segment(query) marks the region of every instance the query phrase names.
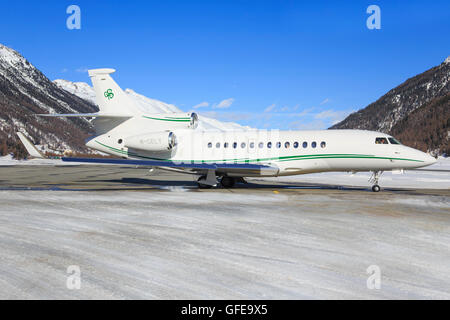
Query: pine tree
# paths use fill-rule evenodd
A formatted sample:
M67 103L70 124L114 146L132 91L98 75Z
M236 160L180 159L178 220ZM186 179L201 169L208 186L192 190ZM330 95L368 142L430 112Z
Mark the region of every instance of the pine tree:
M8 148L5 140L1 140L0 143L0 155L3 156L7 155L8 153Z

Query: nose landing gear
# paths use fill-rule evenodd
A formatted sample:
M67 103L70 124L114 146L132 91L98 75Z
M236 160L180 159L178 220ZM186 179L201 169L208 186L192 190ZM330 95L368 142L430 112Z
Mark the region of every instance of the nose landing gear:
M375 192L379 192L381 189L379 185L373 185L372 187L372 191Z
M384 171L373 171L373 173L369 180L370 183L373 183L372 190L374 192L378 192L382 189L381 188L378 184L379 180L380 177L383 172Z

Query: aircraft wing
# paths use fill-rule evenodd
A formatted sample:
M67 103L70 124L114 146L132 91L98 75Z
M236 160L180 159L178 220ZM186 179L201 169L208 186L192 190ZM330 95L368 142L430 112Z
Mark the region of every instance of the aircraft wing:
M268 165L238 163L200 163L167 161L151 160L120 159L98 158L71 158L63 157L62 161L66 162L87 163L123 165L132 165L168 168L191 169L199 171L215 170L216 172L231 173L229 172L238 173L243 173L263 175L274 175L278 173L279 167Z

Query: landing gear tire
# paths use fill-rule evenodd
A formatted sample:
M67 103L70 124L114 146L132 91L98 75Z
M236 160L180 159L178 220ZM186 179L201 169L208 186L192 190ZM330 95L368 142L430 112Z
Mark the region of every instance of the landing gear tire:
M373 173L371 177L370 176L369 181L372 185L373 183L372 190L374 192L379 192L381 189L379 185L378 186L379 179L383 171L373 171Z
M206 176L201 176L197 181L198 187L201 189L209 189L213 187L210 185L204 184L199 181L201 180L205 180L206 178Z
M221 185L225 188L233 188L236 182L236 179L231 177L224 176L221 180Z
M379 192L381 189L379 185L375 185L373 186L372 187L372 191L375 192Z

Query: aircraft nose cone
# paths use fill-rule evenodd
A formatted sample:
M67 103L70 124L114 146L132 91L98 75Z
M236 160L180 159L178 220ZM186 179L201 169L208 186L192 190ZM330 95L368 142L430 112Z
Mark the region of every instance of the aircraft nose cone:
M427 166L430 165L431 165L437 162L437 159L434 157L428 154L425 154L424 157L425 158L424 161Z

